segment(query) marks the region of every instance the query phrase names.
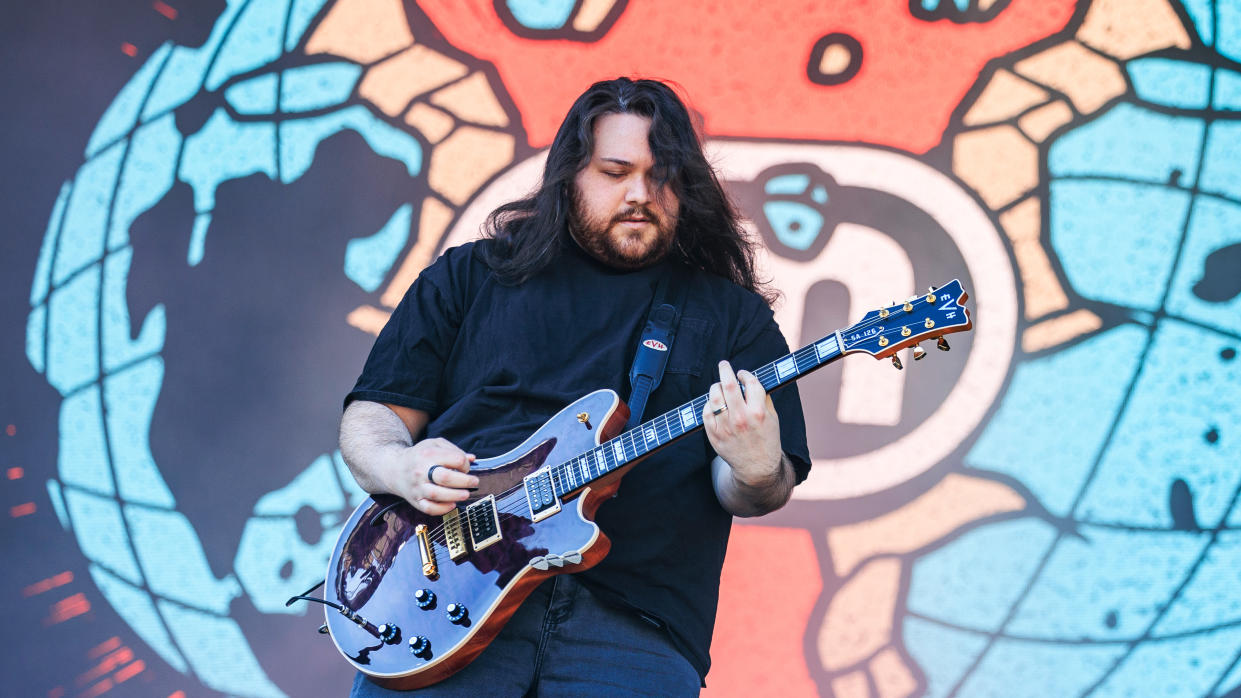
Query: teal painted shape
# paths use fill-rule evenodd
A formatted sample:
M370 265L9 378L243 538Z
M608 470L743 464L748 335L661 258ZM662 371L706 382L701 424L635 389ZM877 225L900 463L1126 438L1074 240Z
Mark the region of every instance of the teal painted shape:
M569 19L575 4L575 0L506 0L506 4L515 19L525 27L538 30L549 30L563 27Z
M344 269L346 276L367 292L374 292L381 284L408 241L411 226L413 206L407 203L397 209L387 223L377 232L371 236L353 239L347 244L344 265Z
M903 638L906 649L926 678L926 690L921 698L945 698L976 656L980 653L986 644L986 638L982 635L949 628L913 617L906 616L903 621Z
M1181 239L1190 200L1188 192L1156 186L1105 181L1053 180L1051 184L1050 241L1072 286L1085 298L1153 312L1159 309Z
M827 205L829 198L826 188L822 186L815 186L811 193L811 199L821 205Z
M26 355L32 367L39 373L44 373L46 366L44 357L46 348L45 339L47 328L47 307L44 303L33 307L27 318L26 333Z
M347 496L349 509L355 509L363 503L369 496L357 483L353 477L339 450L333 452L332 459L339 482Z
M1215 10L1217 14L1217 39L1215 45L1216 50L1221 54L1235 61L1241 61L1241 4L1233 0L1215 0Z
M285 71L281 88L280 105L283 112L301 112L328 108L341 104L351 96L355 86L362 73L362 67L354 63L337 62L317 64L292 68Z
M356 105L318 117L281 121L280 128L281 149L280 162L283 180L287 184L299 179L311 166L316 150L323 140L345 129L350 129L358 133L377 154L395 159L405 164L411 177L418 175L422 165L422 148L414 137L380 120L365 107Z
M308 544L299 533L295 520L291 517L252 517L247 521L234 562L235 571L250 600L260 612L271 614L304 615L309 608L307 604L284 605L287 599L302 592L317 581L323 581L325 567L336 541L335 531L326 531L315 544ZM282 574L286 565L291 566L287 574Z
M191 234L190 243L187 250L187 264L191 267L197 266L203 259L205 251L206 236L210 226L211 218L210 211L196 214Z
M912 612L983 632L998 630L1001 623L1020 593L1025 582L1035 570L1038 560L1055 539L1055 531L1045 522L1028 518L996 523L969 531L914 563L908 596L908 609Z
M256 502L253 513L257 516L293 516L303 507L310 507L320 512L337 511L345 506L345 501L333 472L331 457L325 454L316 459L287 485L277 490L267 493Z
M1209 540L1208 534L1173 531L1161 532L1119 530L1080 524L1077 530L1081 537L1063 536L1027 594L1020 600L1014 617L1005 629L1005 634L1056 641L1069 641L1084 638L1099 640L1133 640L1139 638L1154 621L1161 605L1167 602ZM1115 613L1115 625L1111 628L1106 621L1111 613Z
M97 379L99 375L98 322L98 309L101 278L100 266L96 265L87 269L51 294L49 305L47 379L62 395L66 395Z
M1102 676L1123 653L1125 648L1119 645L1098 646L1070 644L1060 645L1041 642L1031 642L1001 638L992 646L976 668L962 685L958 695L964 697L1002 696L1006 698L1047 698L1053 696L1073 696Z
M808 249L822 232L824 221L822 215L813 208L803 203L777 200L763 203L763 212L778 240L783 244L793 249L802 250Z
M224 38L231 29L238 13L248 0L228 0L226 7L214 25L208 38L201 47L193 48L174 46L172 54L151 91L142 115L144 121L179 107L198 94L205 80L205 76Z
M1229 197L1235 201L1241 201L1241 122L1236 121L1212 122L1208 133L1200 187L1204 191Z
M1091 694L1092 698L1127 698L1133 696L1204 696L1226 670L1241 646L1241 628L1234 627L1172 640L1148 641L1141 643L1115 673L1110 676L1097 691Z
M1125 66L1139 100L1178 108L1193 109L1207 109L1211 100L1211 67L1205 64L1162 58L1144 58L1131 61Z
M189 608L164 600L158 600L158 607L179 646L195 648L187 656L191 669L206 686L227 694L249 698L281 698L285 695L269 679L260 666L239 626L232 619Z
M1196 118L1161 114L1129 103L1119 103L1102 116L1063 135L1051 145L1048 156L1048 167L1053 178L1068 177L1094 177L1117 178L1162 185L1168 183L1174 172L1180 171L1179 187L1191 187L1195 180L1204 129L1204 123Z
M275 125L270 123L235 123L221 107L215 111L200 131L186 138L179 176L194 188L195 210L200 213L213 211L215 204L215 192L221 183L257 173L266 174L271 180L276 180L276 136Z
M327 0L293 0L293 5L291 9L286 30L285 51L292 51L300 42L310 24L323 6Z
M80 548L87 559L99 565L133 585L141 585L143 579L133 552L118 503L111 498L101 497L67 485L63 490L67 512Z
M49 499L52 503L55 514L63 529L69 530L70 524L64 500L62 489L59 481L54 479L48 479L46 483Z
M43 239L33 278L30 302L32 306L39 304L45 299L50 287L50 279L54 255L63 221L63 217L72 189L71 183L65 182L61 187L50 216L48 226Z
M967 465L1011 476L1030 489L1037 501L1055 516L1067 516L1073 503L1095 462L1138 367L1139 349L1146 341L1147 333L1138 326L1124 325L1107 331L1058 353L1019 364L999 408L966 458Z
M1216 0L1180 0L1180 4L1185 7L1195 30L1204 44L1211 46L1215 40L1215 36L1212 7Z
M60 239L53 265L53 285L60 285L71 275L99 260L104 253L106 219L116 185L125 143L116 143L83 165L78 172L60 233Z
M1228 674L1220 683L1220 689L1213 695L1218 696L1228 695L1232 698L1236 696L1230 692L1241 687L1241 660L1237 662Z
M770 178L764 185L764 191L770 195L802 195L809 186L810 178L805 174L787 174Z
M1206 301L1194 294L1194 289L1202 279L1208 257L1218 250L1241 243L1241 204L1200 197L1196 200L1186 240L1181 249L1177 270L1173 276L1166 308L1173 316L1189 319L1234 335L1241 334L1241 295L1220 302ZM1237 276L1241 276L1241 267L1233 271ZM1218 358L1218 351L1211 359Z
M1169 487L1176 478L1188 482L1199 524L1209 529L1225 518L1234 492L1241 484L1241 436L1234 427L1241 424L1241 361L1223 362L1203 350L1221 345L1227 338L1204 329L1167 319L1159 324L1139 377L1096 474L1087 487L1075 517L1085 520L1130 525L1172 528L1173 522L1169 509ZM1223 427L1224 437L1212 444L1202 437L1214 426ZM1138 354L1139 345L1129 349Z
M1165 614L1152 630L1152 636L1157 637L1200 631L1205 623L1212 625L1232 624L1241 626L1241 594L1236 593L1241 577L1241 531L1221 531L1215 541L1208 548L1205 557L1189 582L1172 603Z
M175 126L173 114L168 114L138 129L133 135L116 195L108 237L108 250L116 250L128 244L130 228L137 217L159 202L170 190L174 182L176 157L181 144L181 137Z
M130 538L147 578L149 588L154 595L176 601L184 605L227 616L232 599L241 594L241 587L231 573L218 580L212 573L196 531L185 516L179 512L127 503L123 509L130 529Z
M267 73L236 83L225 89L224 94L225 98L238 113L250 115L269 115L275 113L277 105L278 76L273 73Z
M1213 101L1214 109L1222 111L1241 111L1241 74L1235 71L1223 69L1216 69L1215 76L1215 89Z
M166 332L165 307L158 303L146 316L139 331L134 339L130 339L132 323L130 318L126 292L129 271L132 260L132 249L127 247L105 258L103 268L102 303L100 318L102 334L104 371L109 372L162 350Z
M119 92L98 122L90 138L85 152L87 159L94 157L100 150L127 135L137 122L140 110L160 69L169 58L171 51L171 44L165 43L156 49Z
M145 643L153 649L176 670L183 673L189 668L185 659L174 645L150 597L144 589L138 588L111 574L99 566L93 564L88 567L92 579L108 601L129 627L133 629Z
M256 69L269 64L279 58L283 52L284 24L288 6L287 0L249 0L225 39L218 56L208 72L205 84L207 89L213 91L230 78Z
M58 425L60 440L58 454L58 476L63 483L102 495L112 496L115 492L109 461L101 408L99 387L92 385L65 398L61 405Z
M176 505L174 497L166 484L150 450L149 439L151 422L163 378L163 360L157 356L152 357L121 372L110 375L104 380L104 394L107 411L107 425L112 451L112 466L120 496L126 502L170 509Z

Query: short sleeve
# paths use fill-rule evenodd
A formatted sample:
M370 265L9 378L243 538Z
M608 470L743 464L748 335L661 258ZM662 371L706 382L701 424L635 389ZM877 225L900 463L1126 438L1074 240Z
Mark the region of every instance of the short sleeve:
M434 418L444 407L441 403L441 383L468 304L472 257L468 249L456 248L447 252L424 270L410 287L377 338L353 389L345 398L346 406L355 399L393 404L429 412Z

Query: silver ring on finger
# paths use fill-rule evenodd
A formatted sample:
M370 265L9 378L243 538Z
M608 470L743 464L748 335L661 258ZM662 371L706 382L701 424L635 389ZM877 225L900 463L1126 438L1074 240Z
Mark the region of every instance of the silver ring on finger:
M444 466L436 464L430 467L427 472L427 478L430 483L438 486L438 483L434 479L433 475L436 469L443 467Z
M712 416L718 416L724 412L728 409L727 404L712 411Z

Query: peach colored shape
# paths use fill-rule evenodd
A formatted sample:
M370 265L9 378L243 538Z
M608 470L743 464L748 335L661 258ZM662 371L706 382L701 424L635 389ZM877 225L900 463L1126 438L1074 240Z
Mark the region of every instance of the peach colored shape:
M462 205L490 178L512 162L516 146L516 139L507 133L466 126L462 126L437 146L431 155L428 181L431 187L455 205Z
M431 144L437 144L452 131L455 126L455 120L451 115L445 112L420 101L416 101L405 116L405 122L423 134Z
M909 553L943 537L963 525L983 517L1023 509L1027 503L1021 495L999 482L956 473L950 473L932 488L899 509L869 520L828 529L827 538L837 576L848 577L857 565L866 559L877 555Z
M1021 116L1018 120L1018 126L1031 140L1037 143L1043 143L1055 130L1072 120L1073 114L1071 109L1063 99L1057 99Z
M865 673L861 671L854 671L831 680L831 687L835 698L870 698L869 687Z
M1096 0L1091 4L1076 37L1085 44L1122 60L1172 47L1188 49L1192 46L1191 37L1168 0Z
M431 103L452 113L462 120L485 126L504 127L509 126L509 118L494 93L486 75L481 72L476 72L468 77L444 88L433 94L430 99Z
M616 4L617 0L582 0L576 15L573 20L572 25L574 30L585 33L593 32L602 22Z
M989 208L998 209L1031 191L1038 184L1038 150L1014 126L998 125L959 134L953 143L953 169L965 182L978 193Z
M907 666L899 653L893 647L888 647L879 652L870 663L871 675L876 685L879 698L908 698L917 690L917 680Z
M1001 69L996 71L963 119L964 125L969 127L992 124L1007 120L1038 104L1048 101L1050 95L1043 89L1005 69Z
M1050 319L1026 329L1022 337L1022 349L1027 352L1034 352L1057 346L1085 334L1099 330L1103 324L1101 318L1089 310L1083 308L1055 318Z
M1119 64L1092 51L1076 41L1066 41L1018 62L1014 67L1017 73L1037 83L1051 88L1067 96L1077 111L1085 115L1092 114L1111 100L1125 92L1127 84Z
M324 53L350 59L365 66L415 42L400 0L339 0L329 9L328 13L313 32L307 43L306 53L311 55Z
M439 245L446 230L454 215L454 210L435 197L425 197L421 211L417 240L402 262L400 267L381 297L381 304L394 309L417 276L430 262L436 249Z
M1041 201L1036 196L1031 196L999 216L1001 225L1011 241L1023 284L1025 304L1025 317L1032 320L1068 308L1069 300L1061 285L1041 240Z
M833 594L818 634L817 647L821 664L830 671L840 671L860 664L892 640L892 625L899 592L902 563L899 559L889 557L873 559L864 565Z
M387 115L396 117L406 110L412 100L419 95L442 86L467 74L468 70L466 66L425 46L415 45L369 69L359 86L359 93Z

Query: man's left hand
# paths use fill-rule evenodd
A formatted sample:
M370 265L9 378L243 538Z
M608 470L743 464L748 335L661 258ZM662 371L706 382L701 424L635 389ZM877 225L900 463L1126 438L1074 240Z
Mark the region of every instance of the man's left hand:
M752 488L764 488L777 479L783 479L783 462L778 417L773 404L756 376L746 371L734 372L728 361L721 361L719 365L720 381L711 386L702 418L708 439L718 455L730 466L734 476L742 486Z

